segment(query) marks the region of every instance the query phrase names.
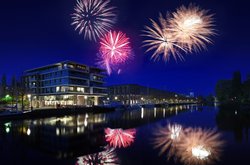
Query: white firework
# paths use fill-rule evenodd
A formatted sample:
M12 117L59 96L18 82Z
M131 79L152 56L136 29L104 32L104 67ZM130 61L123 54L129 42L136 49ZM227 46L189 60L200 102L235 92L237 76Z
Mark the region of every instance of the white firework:
M75 12L72 15L73 22L71 24L75 26L75 30L79 30L79 34L83 34L85 39L93 40L96 41L112 28L116 20L115 8L111 6L110 5L110 0L77 0L77 3L74 9Z

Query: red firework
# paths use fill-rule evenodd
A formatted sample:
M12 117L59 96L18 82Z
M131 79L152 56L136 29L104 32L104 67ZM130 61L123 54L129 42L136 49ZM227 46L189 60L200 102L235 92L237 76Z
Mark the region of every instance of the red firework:
M118 65L127 62L127 61L131 56L131 48L130 44L129 39L125 34L119 31L120 32L113 31L112 33L111 31L105 35L101 40L100 45L101 43L100 51L102 58L104 61L108 61L110 65Z
M136 131L135 129L130 129L126 130L120 129L112 129L109 128L105 129L105 135L106 141L110 143L108 144L112 147L117 148L117 147L119 148L123 147L124 148L128 147L134 142Z

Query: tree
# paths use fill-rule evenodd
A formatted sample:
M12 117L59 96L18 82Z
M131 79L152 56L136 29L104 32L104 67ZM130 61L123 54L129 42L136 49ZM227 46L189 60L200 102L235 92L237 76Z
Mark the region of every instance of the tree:
M215 97L211 94L206 97L206 102L209 104L213 104L215 101Z
M21 102L22 112L24 109L24 97L26 94L27 93L25 85L23 80L22 79L20 83L18 83L18 87L17 85L18 89L18 94L21 98Z
M11 90L12 101L11 105L12 103L12 108L13 110L14 101L15 101L19 100L17 98L17 83L16 78L17 77L13 76L11 81L11 85L10 90L11 88L10 92ZM16 103L16 107L17 109L17 105Z
M219 80L216 85L216 95L219 101L222 102L227 102L231 100L232 96L232 81L230 80Z
M242 89L243 93L243 102L247 102L246 103L248 102L249 104L250 100L250 79L249 79L243 83L243 88L242 86L243 91Z
M242 88L241 73L239 71L235 71L237 72L234 72L232 82L232 98L236 101L240 101L242 97Z
M7 79L5 73L2 77L1 82L1 88L2 94L1 92L1 97L5 97L7 93Z

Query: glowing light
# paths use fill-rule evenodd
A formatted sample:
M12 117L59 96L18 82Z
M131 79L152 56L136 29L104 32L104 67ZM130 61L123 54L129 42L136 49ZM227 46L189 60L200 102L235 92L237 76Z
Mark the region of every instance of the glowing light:
M77 3L74 9L75 13L72 14L72 20L73 18L72 26L73 24L75 26L75 30L79 30L79 34L83 34L85 39L94 40L96 41L112 28L112 27L116 20L116 15L114 11L114 7L110 7L110 0L77 0Z
M197 51L206 48L206 43L212 43L211 36L215 35L215 30L213 29L214 25L213 15L212 14L208 14L208 11L202 9L197 6L191 5L188 6L190 7L181 6L181 7L177 9L177 11L172 14L172 16L169 21L169 26L170 30L172 33L176 38L179 43L181 43L181 46L186 46L190 52L195 51Z
M220 134L215 132L214 130L204 130L200 128L187 128L185 132L185 136L178 142L177 146L178 150L177 149L177 154L180 159L180 161L186 164L200 164L213 163L213 161L218 161L221 153L224 142L220 140Z
M123 147L124 148L128 147L134 142L136 131L135 129L130 129L126 130L120 129L112 129L109 128L105 129L105 137L107 142L109 142L109 145L112 147L119 148Z
M5 130L7 134L8 133L10 132L10 128L8 127L7 126Z
M106 150L104 151L93 154L88 155L80 157L78 157L78 159L76 163L76 165L117 165L119 164L117 156L114 150L116 149L112 148L106 148Z
M27 135L30 136L31 132L30 128L28 128L27 131Z
M160 149L159 155L161 155L169 151L167 155L168 157L169 158L173 156L177 149L176 146L179 141L180 141L181 137L183 134L182 126L177 124L172 124L174 125L168 124L167 126L163 127L161 126L156 129L157 130L154 134L154 139L153 144L155 149L158 148Z
M192 150L192 155L198 158L199 159L205 159L206 158L211 154L210 151L206 150L203 146L195 146L197 147L193 147Z
M101 39L100 46L101 44L98 62L97 64L101 67L106 69L109 75L110 73L111 75L112 70L117 70L118 74L120 71L119 65L124 64L128 62L128 60L132 59L132 52L130 44L129 39L125 34L119 31L120 32L115 32L110 31L102 38Z
M175 124L173 125L168 125L168 129L170 130L171 134L170 136L172 140L178 139L180 135L180 133L182 130L182 126L180 125Z
M168 24L167 18L165 18L161 15L160 14L159 20L159 24L155 21L151 19L150 20L152 24L152 27L146 26L145 28L143 36L150 38L142 42L145 44L143 46L149 48L145 51L148 52L154 50L154 54L150 57L155 60L159 60L161 56L161 54L163 54L163 58L166 62L170 59L171 55L177 61L178 59L182 60L184 59L180 52L180 50L186 52L185 45L181 46L176 38L172 33L168 26L169 22Z
M88 123L87 118L85 118L84 121L84 126L87 127Z
M144 108L141 108L141 119L145 118L144 117Z

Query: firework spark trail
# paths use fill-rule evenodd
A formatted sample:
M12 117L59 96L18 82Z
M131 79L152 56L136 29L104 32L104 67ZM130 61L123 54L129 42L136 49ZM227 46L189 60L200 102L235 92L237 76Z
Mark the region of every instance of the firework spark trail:
M132 51L130 44L129 39L125 34L119 31L120 32L115 32L110 31L102 38L101 39L100 44L100 48L98 56L98 60L97 65L102 68L106 69L108 74L110 75L113 71L117 71L118 75L120 73L121 69L121 65L125 64L133 58Z
M119 148L123 147L124 148L128 147L134 142L136 131L135 129L130 129L126 130L120 129L112 129L109 128L105 129L105 137L107 142L109 142L109 145L115 148Z
M214 162L219 160L222 149L224 142L220 139L221 135L215 131L213 130L206 130L199 128L188 128L185 132L185 137L184 137L178 142L177 147L177 155L180 159L180 161L188 165L201 164L210 164Z
M80 157L78 159L76 163L76 165L118 165L118 159L116 154L114 150L116 149L112 148L108 148L107 146L105 151L104 151L93 154L88 155Z
M175 154L176 150L176 145L182 137L183 135L183 130L181 125L177 124L168 124L167 126L163 127L162 126L157 128L157 132L154 133L154 137L153 144L155 149L159 148L160 150L159 155L161 155L167 152L168 150L168 152L167 156L169 160Z
M101 37L112 28L116 21L116 15L114 11L115 9L114 7L110 6L110 0L77 0L77 3L74 9L75 12L72 15L73 22L70 24L75 26L75 30L79 30L79 34L83 34L85 39L87 39L97 41L97 39Z
M211 36L215 35L214 23L213 14L208 14L208 10L204 10L197 6L190 4L189 7L182 6L178 8L176 12L172 13L172 17L169 20L169 28L171 32L182 46L186 46L187 47L189 52L198 51L204 49L206 49L206 43L212 43Z
M145 30L143 30L144 34L141 36L144 36L150 38L142 42L144 43L143 47L148 47L146 51L147 52L154 50L154 54L150 57L155 60L161 59L160 58L162 53L163 54L163 58L165 61L169 61L171 54L176 61L179 59L184 61L184 59L180 51L182 51L186 52L185 46L181 46L178 42L177 40L168 27L168 23L167 18L165 18L160 14L159 20L159 24L155 21L151 19L150 19L152 26L153 27L147 26L145 26Z

